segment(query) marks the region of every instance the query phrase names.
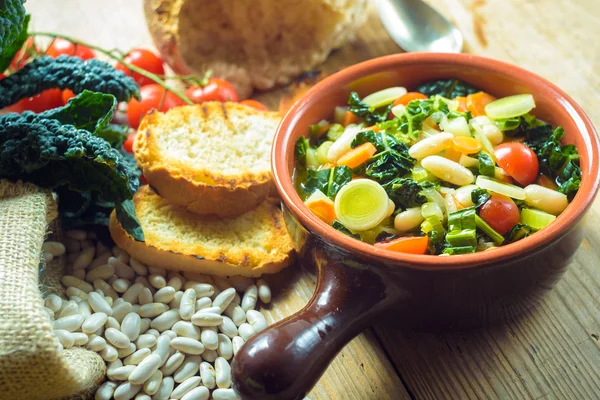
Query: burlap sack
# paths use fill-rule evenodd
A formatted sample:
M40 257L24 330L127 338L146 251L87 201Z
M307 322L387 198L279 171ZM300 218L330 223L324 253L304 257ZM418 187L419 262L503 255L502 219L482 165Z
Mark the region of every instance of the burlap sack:
M34 185L20 183L14 184L0 179L0 400L52 399L65 398L90 398L105 374L105 363L96 353L80 348L75 348L59 351L57 338L53 335L50 319L43 309L42 291L65 295L59 282L64 266L64 256L46 266L39 281L40 250L49 224L56 216L56 205L49 193L42 191Z

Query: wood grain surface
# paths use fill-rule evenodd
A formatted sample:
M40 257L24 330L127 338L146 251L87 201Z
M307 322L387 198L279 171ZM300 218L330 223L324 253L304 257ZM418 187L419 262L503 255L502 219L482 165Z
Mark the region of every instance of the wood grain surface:
M504 326L484 331L438 334L410 332L379 326L368 330L353 341L341 352L309 396L313 399L588 399L600 399L600 214L600 204L597 200L587 220L588 228L584 242L565 276L537 307ZM600 127L600 0L428 0L429 3L453 21L464 35L466 51L514 63L539 74L561 87L581 104L596 126ZM151 45L139 0L28 0L27 7L33 15L32 29L66 33L108 48L126 48ZM321 69L329 73L362 60L402 51L388 37L371 8L368 19L355 41L333 53ZM274 303L265 313L270 321L278 320L298 310L308 301L315 287L315 275L296 268L270 278L274 287L279 287ZM277 105L281 91L256 95L271 106Z

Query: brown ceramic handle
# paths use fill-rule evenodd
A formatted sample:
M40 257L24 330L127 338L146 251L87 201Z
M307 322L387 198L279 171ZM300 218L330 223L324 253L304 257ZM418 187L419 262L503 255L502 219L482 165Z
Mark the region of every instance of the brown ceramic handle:
M288 400L301 399L314 386L334 357L345 345L368 325L374 315L383 308L387 295L383 278L376 273L369 267L353 262L344 263L341 257L334 257L327 261L321 261L324 257L317 256L318 282L316 290L310 302L299 312L273 325L251 338L237 353L232 365L233 389L245 400Z

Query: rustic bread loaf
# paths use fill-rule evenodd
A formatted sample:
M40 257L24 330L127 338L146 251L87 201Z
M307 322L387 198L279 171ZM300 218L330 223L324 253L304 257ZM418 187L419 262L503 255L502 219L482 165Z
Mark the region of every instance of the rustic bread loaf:
M190 211L200 214L215 214L226 217L237 216L257 206L266 198L273 186L270 168L270 155L272 139L280 119L278 113L261 111L236 103L207 102L201 105L177 107L164 113L154 112L144 118L138 130L134 146L134 155L148 182L160 195L171 202L185 207Z
M254 88L265 90L288 82L298 74L312 69L326 59L332 49L340 47L352 37L365 19L367 0L304 0L300 1L282 0L145 0L145 12L150 32L157 47L169 65L178 73L202 73L211 68L215 75L232 81L242 98L248 97Z
M184 208L170 203L161 197L148 186L142 186L133 198L137 216L140 221L145 237L145 242L138 242L125 232L113 212L110 222L111 235L116 244L137 259L151 266L169 269L184 270L222 276L238 275L256 277L264 273L276 273L291 263L294 250L285 226L282 213L278 203L267 200L254 209L235 218L222 218L215 216L202 216L189 212Z

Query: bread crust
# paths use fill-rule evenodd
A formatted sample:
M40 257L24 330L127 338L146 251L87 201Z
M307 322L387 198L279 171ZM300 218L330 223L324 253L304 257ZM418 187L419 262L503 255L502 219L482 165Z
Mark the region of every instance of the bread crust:
M154 110L143 119L138 130L134 144L134 154L138 164L148 182L159 194L175 204L186 207L189 211L201 214L214 214L224 217L235 217L259 205L273 189L272 176L268 169L259 173L244 172L233 176L225 176L214 172L206 166L191 165L169 158L162 154L157 144L158 135L167 134L169 127L164 125L163 114ZM178 107L169 111L183 120L191 118L222 119L233 129L228 117L233 114L243 116L252 114L279 121L279 113L259 111L236 103L207 102L202 105ZM227 135L227 131L219 134Z
M281 210L269 200L260 206L265 207L271 219L270 223L264 222L272 231L268 245L275 251L267 256L258 253L252 248L241 249L223 248L216 251L205 248L201 242L196 243L193 247L188 246L179 241L169 241L158 232L152 229L145 219L146 214L151 208L168 207L178 207L169 204L147 186L143 186L136 194L133 201L147 240L143 242L135 241L122 227L117 219L114 210L110 217L109 228L112 238L119 247L124 249L133 257L152 267L194 272L222 276L238 275L252 277L257 277L263 274L275 273L292 263L295 255L291 241L286 230ZM192 214L189 218L203 218Z

